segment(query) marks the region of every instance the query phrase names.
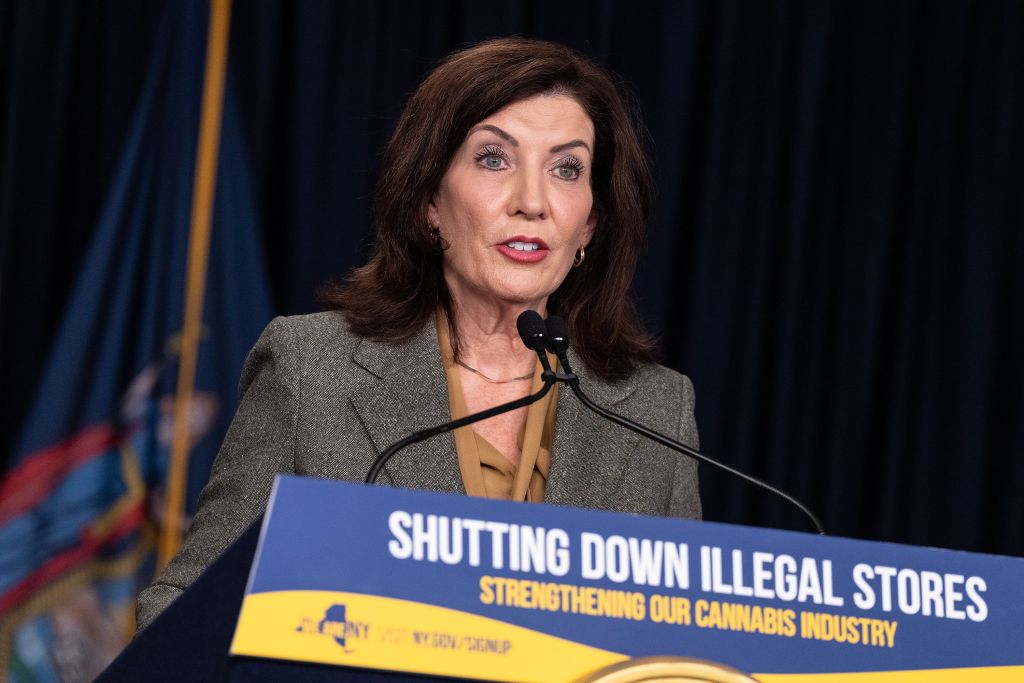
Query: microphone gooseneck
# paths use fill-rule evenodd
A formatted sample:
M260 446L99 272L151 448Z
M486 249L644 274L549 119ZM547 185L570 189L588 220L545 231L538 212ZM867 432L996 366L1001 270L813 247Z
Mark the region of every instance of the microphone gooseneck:
M543 319L535 311L527 310L522 313L517 320L517 328L524 344L536 352L541 360L543 371L541 376L543 383L537 392L489 409L438 425L417 431L392 444L379 454L372 464L365 478L365 483L374 484L386 463L398 452L408 446L438 435L520 408L528 406L544 397L556 382L556 375L551 369L545 351L547 343L547 329Z
M825 535L825 529L817 517L809 508L796 498L756 477L703 454L692 448L602 407L593 402L582 390L579 385L579 378L573 373L568 357L569 338L567 325L561 317L552 316L547 319L548 334L546 338L549 349L558 356L563 372L557 375L556 379L568 385L573 392L588 409L617 424L671 449L736 476L785 500L800 510L811 521L818 534Z

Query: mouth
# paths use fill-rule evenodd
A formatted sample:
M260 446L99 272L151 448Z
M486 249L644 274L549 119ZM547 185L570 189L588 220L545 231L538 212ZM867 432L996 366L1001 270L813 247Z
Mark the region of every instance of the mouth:
M550 253L545 242L539 238L517 235L497 245L497 250L510 259L519 263L535 263L541 261Z

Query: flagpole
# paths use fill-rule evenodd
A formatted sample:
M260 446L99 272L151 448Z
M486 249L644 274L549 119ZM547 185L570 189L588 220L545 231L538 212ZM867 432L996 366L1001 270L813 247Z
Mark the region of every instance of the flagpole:
M206 62L195 170L185 293L185 308L176 396L175 400L172 445L163 523L160 533L158 552L158 568L164 568L181 544L188 464L190 427L190 409L193 397L199 344L201 333L203 300L208 259L225 84L231 0L211 0Z

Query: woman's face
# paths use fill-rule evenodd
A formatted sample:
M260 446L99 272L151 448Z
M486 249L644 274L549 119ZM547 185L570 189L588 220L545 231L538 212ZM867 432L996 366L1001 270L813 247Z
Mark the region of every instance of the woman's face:
M594 212L590 178L594 145L594 127L588 115L574 99L564 96L537 96L509 105L472 127L450 164L429 207L429 219L450 246L444 253L444 275L456 304L468 304L467 297L487 302L521 304L543 312L547 298L559 287L571 267L575 252L590 241L597 218Z

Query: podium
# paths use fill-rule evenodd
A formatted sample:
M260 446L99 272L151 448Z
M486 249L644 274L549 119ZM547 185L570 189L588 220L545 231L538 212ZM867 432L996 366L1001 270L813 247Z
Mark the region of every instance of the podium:
M229 649L242 602L262 523L262 517L242 535L201 577L143 632L138 635L96 681L111 683L146 683L257 682L294 682L326 683L330 682L385 683L401 681L423 681L422 677L292 662L229 656Z
M647 660L682 666L691 658L708 662L710 677L691 680L824 681L1024 681L1024 560L781 531L507 502L294 477L279 477L261 528L252 527L112 664L99 681L144 680L235 681L378 681L419 680L423 677L545 682L595 679L599 670L624 669Z

